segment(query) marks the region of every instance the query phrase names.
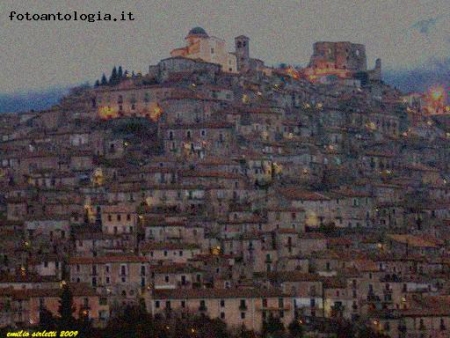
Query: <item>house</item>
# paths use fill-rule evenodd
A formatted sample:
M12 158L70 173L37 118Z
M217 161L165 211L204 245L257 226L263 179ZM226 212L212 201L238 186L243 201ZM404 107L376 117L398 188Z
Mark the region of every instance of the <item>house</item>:
M146 297L146 305L152 315L160 314L168 318L172 316L187 316L199 313L214 318L219 318L225 321L231 327L236 327L244 325L248 329L257 331L261 330L263 321L271 314L279 318L286 326L291 322L294 317L294 309L291 298L279 290L273 289L269 290L257 289L196 289L186 290L176 289L174 290L155 290Z

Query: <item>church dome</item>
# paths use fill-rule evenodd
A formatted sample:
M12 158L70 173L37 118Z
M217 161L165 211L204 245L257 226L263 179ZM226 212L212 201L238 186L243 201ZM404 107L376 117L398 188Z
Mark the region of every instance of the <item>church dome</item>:
M188 38L190 36L199 36L208 37L208 35L204 29L200 27L195 27L191 29L188 34Z

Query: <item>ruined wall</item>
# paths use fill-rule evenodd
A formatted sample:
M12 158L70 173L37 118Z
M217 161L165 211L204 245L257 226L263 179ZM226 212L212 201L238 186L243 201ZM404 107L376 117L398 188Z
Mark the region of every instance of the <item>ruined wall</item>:
M313 47L314 51L310 61L309 67L325 69L344 69L357 72L367 70L367 61L366 57L365 46L361 44L355 44L348 42L316 42Z

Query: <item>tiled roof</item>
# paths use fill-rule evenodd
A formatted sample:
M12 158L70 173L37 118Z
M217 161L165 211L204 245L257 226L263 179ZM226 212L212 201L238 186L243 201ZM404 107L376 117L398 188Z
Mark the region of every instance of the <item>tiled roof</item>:
M258 289L211 289L185 289L163 290L155 290L153 296L154 299L200 299L223 298L260 298L281 297L285 295L279 290L273 289L267 290L258 288Z

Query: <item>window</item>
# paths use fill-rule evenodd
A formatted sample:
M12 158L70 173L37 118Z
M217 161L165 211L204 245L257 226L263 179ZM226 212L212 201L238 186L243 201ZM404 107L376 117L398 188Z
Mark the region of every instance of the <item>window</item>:
M241 319L245 319L246 315L245 317L245 312L241 312L241 316L240 314L241 318Z
M181 308L185 308L186 307L186 303L183 299L183 301L181 301Z
M225 313L223 312L220 313L220 318L223 319L225 319Z
M160 301L155 301L155 308L160 308Z
M220 307L225 307L225 300L220 300Z

